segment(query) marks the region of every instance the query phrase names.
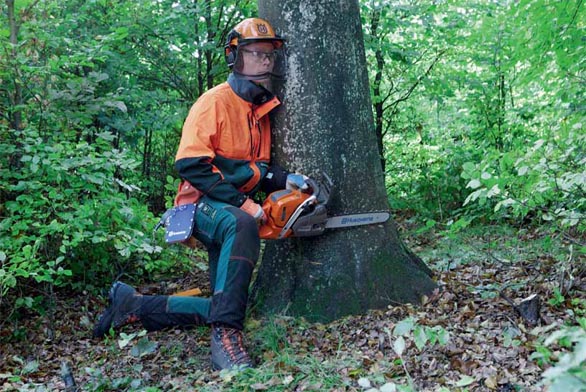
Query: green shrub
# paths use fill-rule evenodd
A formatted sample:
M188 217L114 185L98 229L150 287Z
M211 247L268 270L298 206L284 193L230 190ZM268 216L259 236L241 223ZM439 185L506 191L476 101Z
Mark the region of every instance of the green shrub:
M450 215L452 211L460 207L465 197L465 184L460 177L461 166L467 160L473 159L473 149L460 143L449 141L444 141L433 144L423 144L416 138L403 135L396 135L387 143L386 184L388 196L391 207L396 210L408 210L425 217L442 220Z
M134 275L152 266L153 258L161 250L143 233L150 232L156 220L145 205L135 198L138 187L124 182L123 173L134 169L138 164L127 157L126 153L112 148L112 135L107 132L91 135L84 132L80 134L41 136L37 130L28 129L21 131L5 131L6 140L16 140L17 144L0 142L0 153L3 157L0 168L1 198L4 203L3 219L0 223L0 293L4 295L18 284L27 281L39 283L46 282L59 286L83 287L96 285L131 271Z
M495 152L487 153L483 160L476 163L468 162L463 165L462 177L468 180L467 187L473 191L466 198L465 205L483 206L488 214L494 218L508 216L518 221L528 218L551 221L561 228L566 229L573 228L583 233L586 229L585 215L586 209L586 135L582 130L582 123L577 123L570 127L558 127L556 135L538 139L525 148L503 153Z
M548 386L548 390L555 392L576 392L586 390L586 318L577 318L578 325L572 326L564 326L550 334L545 340L542 346L538 347L537 353L533 354L533 358L540 360L544 358L546 362L551 362L552 352L551 346L557 345L562 349L563 353L557 357L558 359L543 374L544 383Z

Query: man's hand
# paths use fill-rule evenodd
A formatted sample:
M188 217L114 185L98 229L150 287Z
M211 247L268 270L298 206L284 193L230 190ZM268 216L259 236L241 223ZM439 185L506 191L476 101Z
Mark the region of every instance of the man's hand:
M259 225L265 224L267 218L262 207L251 199L247 199L240 208L242 210L253 217Z
M303 192L307 192L311 191L310 187L307 181L310 179L306 176L301 174L288 174L286 181L286 189L293 190L299 189Z

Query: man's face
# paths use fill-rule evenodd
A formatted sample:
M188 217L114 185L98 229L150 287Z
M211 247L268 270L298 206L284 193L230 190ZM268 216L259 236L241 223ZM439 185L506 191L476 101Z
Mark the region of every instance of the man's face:
M252 43L244 46L239 49L243 60L243 64L241 74L249 76L253 76L272 73L275 62L275 56L273 43L267 42L259 42L257 43Z

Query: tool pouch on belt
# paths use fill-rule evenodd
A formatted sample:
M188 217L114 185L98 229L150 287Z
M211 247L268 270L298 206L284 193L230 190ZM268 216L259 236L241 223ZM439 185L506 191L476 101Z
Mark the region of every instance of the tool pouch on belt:
M196 205L191 203L178 206L171 209L167 210L161 219L161 224L165 226L165 243L171 243L184 242L190 238L193 232L196 209Z

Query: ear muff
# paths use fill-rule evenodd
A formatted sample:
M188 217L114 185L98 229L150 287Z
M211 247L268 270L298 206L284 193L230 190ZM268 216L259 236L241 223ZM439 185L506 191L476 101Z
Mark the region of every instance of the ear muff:
M236 61L237 53L237 48L234 46L227 46L229 45L225 46L225 60L229 68L231 69L234 65Z
M233 67L236 61L237 57L237 48L238 42L240 35L237 31L231 30L228 34L225 47L224 46L225 52L225 60L229 68Z

